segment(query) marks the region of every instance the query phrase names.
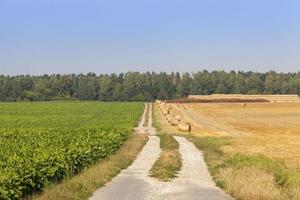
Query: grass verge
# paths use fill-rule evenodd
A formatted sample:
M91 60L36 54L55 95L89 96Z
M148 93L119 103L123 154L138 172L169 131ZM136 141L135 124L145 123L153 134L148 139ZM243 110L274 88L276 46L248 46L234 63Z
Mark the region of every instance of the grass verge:
M182 165L180 154L178 148L179 148L179 144L178 143L172 135L166 134L161 134L159 135L160 139L160 146L162 150L162 151L158 159L154 164L151 170L150 171L150 176L158 179L162 181L170 181L171 179L176 177Z
M261 154L237 154L229 155L224 153L221 148L222 146L230 144L230 138L204 137L199 137L189 136L188 139L194 143L196 147L202 150L203 152L210 171L214 178L218 186L222 188L234 197L243 200L251 200L288 199L300 199L300 174L299 170L288 169L284 164L276 160L271 159Z
M81 173L56 185L50 186L44 190L44 192L39 195L33 196L27 199L34 200L81 200L88 199L93 193L95 191L106 183L110 181L113 177L120 173L120 171L128 167L134 160L148 139L147 135L141 134L134 134L126 141L117 153L102 161L88 168Z
M150 107L150 103L147 103L146 108L145 118L143 126L146 127L148 126L149 118Z
M152 115L153 122L152 124L156 129L159 133L161 131L160 122L159 124L159 119L158 114L159 116L159 111L157 105L158 104L152 103L152 109L153 107L152 112L153 110Z

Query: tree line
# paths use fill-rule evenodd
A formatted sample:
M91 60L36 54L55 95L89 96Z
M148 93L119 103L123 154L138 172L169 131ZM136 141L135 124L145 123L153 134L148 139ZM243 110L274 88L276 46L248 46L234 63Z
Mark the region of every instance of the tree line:
M204 70L193 73L167 73L163 72L159 73L149 72L143 73L135 72L131 72L116 74L104 74L96 75L95 73L81 74L77 75L73 74L62 75L58 74L38 76L23 75L13 76L0 75L0 101L36 101L59 100L90 100L113 101L148 101L158 99L172 99L185 97L190 94L206 95L215 93L228 94L235 93L246 94L296 94L300 95L300 72L296 73L278 73L271 71L266 73L233 71L229 72L221 71L208 71Z

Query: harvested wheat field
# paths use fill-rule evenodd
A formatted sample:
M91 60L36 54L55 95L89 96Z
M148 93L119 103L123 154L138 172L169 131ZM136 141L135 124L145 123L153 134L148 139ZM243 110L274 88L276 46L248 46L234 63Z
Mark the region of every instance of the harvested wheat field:
M227 103L211 104L191 103L189 104L173 104L175 112L180 114L184 120L192 124L194 134L205 136L228 136L233 138L231 146L226 146L225 151L232 152L239 152L262 153L271 157L283 160L288 166L293 167L300 166L300 103L254 103L243 105L239 103ZM172 131L171 127L168 127L168 131Z
M196 147L198 138L199 147L206 153L206 160L217 183L233 196L240 199L300 199L300 103L194 103L170 103L166 105L172 107L172 111L169 115L180 115L183 121L191 124L192 132L187 134L194 136ZM179 134L186 134L169 125L166 120L160 119L160 126L166 132L175 132ZM162 114L158 112L160 118ZM212 146L217 149L212 150Z

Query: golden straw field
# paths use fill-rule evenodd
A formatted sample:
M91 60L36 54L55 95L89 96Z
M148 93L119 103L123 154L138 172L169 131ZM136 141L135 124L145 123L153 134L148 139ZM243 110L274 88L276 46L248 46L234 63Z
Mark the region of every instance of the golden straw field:
M228 136L233 137L231 145L222 148L227 152L238 152L261 153L273 158L283 160L287 166L294 167L300 166L300 103L251 103L244 105L237 103L227 103L211 104L192 103L188 104L177 104L172 106L173 111L182 115L184 120L189 121L192 125L192 132L198 135L209 136Z
M170 115L180 115L183 122L189 122L192 128L191 133L180 132L176 126L169 125L162 113L157 110L157 114L160 121L160 127L163 131L174 134L184 134L191 137L197 147L203 150L206 157L206 161L212 173L217 184L234 197L240 199L300 199L300 103L248 103L244 104L238 103L168 103L170 110ZM223 152L219 153L218 148Z

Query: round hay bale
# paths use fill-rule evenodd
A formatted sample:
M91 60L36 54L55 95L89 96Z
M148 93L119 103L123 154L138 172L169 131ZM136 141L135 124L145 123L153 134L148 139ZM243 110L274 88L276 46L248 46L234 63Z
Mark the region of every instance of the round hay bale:
M181 123L177 125L179 126L178 127L179 131L188 132L192 131L191 130L191 125L188 123Z
M175 126L178 125L178 121L176 119L172 119L170 122L171 126Z
M177 121L181 121L181 116L180 115L176 115L175 118Z
M169 123L172 119L170 115L166 115L166 119Z
M248 105L246 103L242 103L241 106L244 107Z
M169 110L163 110L163 114L166 115L168 115L169 114Z

